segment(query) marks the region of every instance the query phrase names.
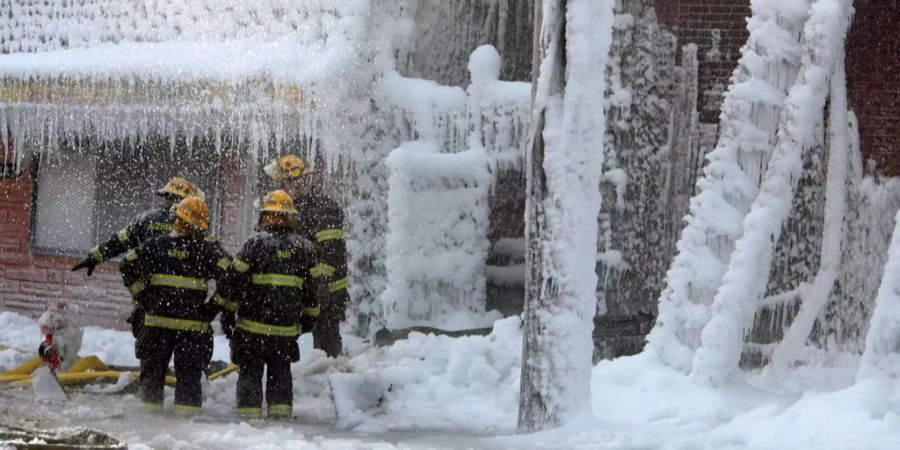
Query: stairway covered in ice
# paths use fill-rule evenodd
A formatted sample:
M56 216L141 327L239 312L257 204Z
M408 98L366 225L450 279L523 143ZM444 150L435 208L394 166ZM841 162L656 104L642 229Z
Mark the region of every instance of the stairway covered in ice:
M851 0L818 0L786 2L755 2L749 25L751 34L725 99L719 142L698 185L699 193L692 199L689 220L678 244L678 253L667 276L667 286L660 299L659 318L648 339L649 348L669 364L691 374L696 380L716 384L727 382L740 367L766 367L767 372L777 376L801 363L853 367L861 361L860 378L881 375L897 376L895 345L900 332L895 322L896 236L893 217L899 206L897 181L864 174L855 115L848 108L843 44L853 11Z

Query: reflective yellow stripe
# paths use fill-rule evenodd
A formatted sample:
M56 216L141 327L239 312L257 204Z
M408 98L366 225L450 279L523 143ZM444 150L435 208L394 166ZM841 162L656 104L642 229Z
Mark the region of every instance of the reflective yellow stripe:
M300 331L299 326L279 326L266 324L252 321L241 318L238 318L236 324L238 328L252 333L272 336L295 337L300 335Z
M233 261L233 265L235 269L236 270L241 273L245 272L250 269L250 265L247 263L238 258L234 258Z
M339 239L343 239L344 235L344 231L341 229L328 229L326 230L322 230L316 233L316 240L320 242L330 240Z
M95 261L102 261L103 257L99 249L99 246L96 246L91 249L90 254L91 258Z
M319 316L321 310L322 309L318 306L314 307L306 307L304 310L304 314L311 317L315 317Z
M225 308L226 310L234 312L238 309L238 304L227 299L216 293L213 297L214 301L218 304Z
M142 281L138 281L128 286L128 290L129 290L132 296L135 296L146 288Z
M162 404L160 403L143 402L141 406L145 409L154 410L161 410L162 408Z
M218 266L224 270L230 269L231 265L231 259L227 257L222 257L224 258L220 258L217 262L217 266Z
M214 243L218 241L217 237L213 234L207 234L204 239L205 239L205 241L212 243Z
M165 286L193 290L207 290L207 284L206 280L196 278L184 277L175 275L163 274L153 274L151 277L151 286Z
M329 277L333 275L336 270L336 268L327 264L323 263L319 263L310 269L310 272L312 276L317 278L323 276L327 276Z
M137 259L138 255L135 249L131 249L125 256L125 260L129 261L133 261Z
M176 404L175 406L175 410L177 411L194 412L199 412L203 409L202 408L201 406L190 405Z
M340 279L329 284L329 292L336 292L348 288L349 284L348 277L343 277L345 278Z
M178 330L202 332L208 332L210 329L209 324L205 322L192 320L166 317L147 314L144 317L144 325L152 327Z
M238 413L241 417L250 419L255 418L262 418L262 412L261 407L245 407L243 408L237 408Z
M280 404L269 404L268 407L268 414L271 416L292 416L293 410L292 405Z
M128 228L127 227L118 231L117 234L118 240L121 242L127 242L129 238L128 232Z
M252 283L260 285L270 285L292 287L302 287L304 282L303 278L297 276L284 274L254 274L252 277Z

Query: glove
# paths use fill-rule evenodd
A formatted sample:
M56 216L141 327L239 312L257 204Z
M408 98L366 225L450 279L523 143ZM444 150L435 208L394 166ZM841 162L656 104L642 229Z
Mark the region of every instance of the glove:
M235 315L232 313L223 313L220 319L223 331L227 339L231 340L235 325Z
M143 325L144 313L143 309L139 307L136 307L125 321L131 325L132 333L135 338L137 338Z
M90 256L82 260L72 267L71 271L76 271L83 268L87 268L87 276L91 276L97 264Z
M315 325L317 321L317 317L312 317L307 315L303 315L299 321L299 324L301 328L301 333L312 332Z

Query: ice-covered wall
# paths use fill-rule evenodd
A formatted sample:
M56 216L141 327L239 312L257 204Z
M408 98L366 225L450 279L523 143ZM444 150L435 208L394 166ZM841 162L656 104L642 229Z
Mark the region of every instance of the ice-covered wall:
M504 80L531 81L531 69L533 17L534 0L413 0L405 3L415 38L411 40L401 53L398 68L405 76L434 80L446 85L465 86L468 80L466 66L470 53L480 45L489 44L494 46L504 58L502 76Z
M663 277L675 251L675 242L704 157L713 145L708 138L710 131L698 119L698 66L696 45L682 47L680 64L676 64L677 41L672 34L660 28L654 9L644 1L624 1L618 6L607 76L609 80L606 155L602 188L605 200L601 209L597 292L599 304L595 335L598 345L597 357L611 357L639 352L656 312L656 299L663 286Z
M392 329L418 325L428 325L446 329L489 326L496 317L485 317L485 264L490 246L488 239L488 192L493 179L489 170L491 160L482 148L478 148L456 153L441 153L438 145L421 141L406 143L392 152L385 162L391 171L389 180L387 246L390 250L386 256L387 286L380 299L386 325Z

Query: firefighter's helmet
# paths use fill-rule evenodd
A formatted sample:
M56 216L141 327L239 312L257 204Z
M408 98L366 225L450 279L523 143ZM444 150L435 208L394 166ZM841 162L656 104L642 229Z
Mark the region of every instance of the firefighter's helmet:
M176 216L187 224L196 229L205 231L209 228L208 213L208 207L202 198L195 196L188 196L182 200L173 207Z
M265 173L276 181L278 181L294 179L308 172L305 162L299 157L295 155L287 155L279 158L264 167Z
M292 197L285 191L279 189L265 195L260 203L260 211L263 213L277 213L291 215L295 215L299 214L294 205Z
M165 196L168 195L174 196L182 199L191 196L199 197L202 200L206 198L203 192L192 184L183 178L176 176L171 179L166 185L157 191L157 194Z

